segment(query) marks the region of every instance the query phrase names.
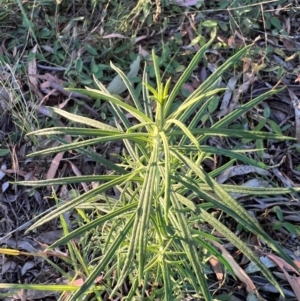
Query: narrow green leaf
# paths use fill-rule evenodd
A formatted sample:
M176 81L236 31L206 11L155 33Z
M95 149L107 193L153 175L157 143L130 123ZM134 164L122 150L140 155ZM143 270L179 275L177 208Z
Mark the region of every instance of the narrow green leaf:
M90 118L88 118L74 114L68 112L54 107L46 107L50 110L53 111L58 114L70 120L83 124L90 126L106 131L121 132L121 131L112 126L109 125Z
M189 260L192 267L193 272L196 276L198 284L199 285L204 298L207 301L211 301L212 299L211 295L209 291L207 281L204 275L202 266L200 263L200 259L196 248L192 241L193 241L192 236L189 229L186 221L186 217L181 213L181 207L179 202L175 193L171 193L171 197L172 203L174 207L177 220L176 224L178 225L179 236L184 239L181 241L187 256Z
M158 158L158 147L155 142L152 152L150 160L146 170L144 183L139 200L138 208L137 208L133 227L132 232L132 238L127 252L127 256L123 266L122 272L119 276L118 281L110 295L114 295L119 288L123 283L127 276L133 259L136 254L137 247L139 246L139 250L138 255L139 265L138 278L140 283L143 276L144 266L144 257L146 253L146 249L148 236L148 231L150 214L150 210L153 202L156 183L157 162Z
M77 152L82 154L87 157L104 166L109 170L116 172L120 174L128 174L129 172L121 167L120 167L111 161L105 158L92 150L88 149L77 149ZM69 142L61 138L57 137L55 137L55 141L56 140L63 144L68 144Z
M172 287L170 274L170 270L169 266L165 260L164 261L164 256L162 256L161 264L160 264L163 276L164 285L165 299L163 300L172 300L173 296L172 291Z
M27 135L60 135L58 134L80 136L82 135L93 136L101 136L118 135L121 133L125 133L121 131L111 131L96 129L85 128L69 127L54 127L52 128L42 129L31 132Z
M108 221L112 220L117 217L121 218L120 217L124 214L128 214L133 210L137 208L138 202L133 202L119 209L113 209L112 212L108 213L103 216L99 217L95 219L83 226L74 230L56 241L50 246L49 245L49 249L52 249L59 246L64 245L71 240L77 237L81 237L87 232L91 230Z
M125 92L128 87L128 83L130 83L129 79L137 76L139 70L140 64L140 56L138 55L135 60L134 60L130 66L130 70L126 76L121 70L116 67L111 63L111 67L116 70L118 74L117 74L109 84L107 88L107 91L112 94L116 94L118 95L124 92ZM136 101L136 94L132 90L130 91L134 93L133 96Z
M195 212L197 209L197 208L194 202L190 200L182 195L178 193L175 193L178 200L179 201L185 206L189 208L190 209Z
M166 83L164 89L163 94L163 98L164 100L168 97L170 85L171 83L171 78L169 78Z
M106 94L109 94L109 92L106 88L95 76L94 74L93 77L93 78L96 84L100 91Z
M172 123L176 125L180 128L181 128L185 135L192 141L199 151L201 151L201 148L199 144L197 139L195 138L191 132L183 123L178 120L174 119L170 119L166 121L166 125L172 124Z
M228 157L231 158L244 162L253 166L257 166L258 167L267 169L269 167L266 165L262 162L257 161L242 154L240 153L243 152L253 152L256 150L251 150L247 149L243 150L229 150L222 148L206 146L199 146L201 147L201 151L205 153L208 157L211 154L215 154ZM194 152L199 150L196 147L187 145L186 147L172 147L172 149L176 150L180 150Z
M202 219L203 219L210 224L222 234L234 245L250 260L259 267L259 268L263 274L267 279L269 281L276 287L282 296L284 296L284 294L281 287L275 279L271 272L269 270L260 260L250 248L240 239L233 233L224 225L219 221L211 215L204 210L201 210L201 214L200 215Z
M253 140L258 139L268 139L281 140L279 141L286 140L296 140L296 138L288 136L279 135L274 133L258 131L252 131L233 129L228 129L221 127L214 127L210 128L190 128L190 130L193 134L194 135L206 135L206 137L214 136L229 137L248 138ZM183 132L179 130L175 130L167 133L168 136L179 136L179 137L183 135Z
M217 93L219 93L225 91L226 89L221 88L219 89L215 89L202 94L201 95L184 102L178 107L176 111L171 114L168 118L168 120L171 119L180 119L181 121L184 120L189 113L186 112L190 109L194 111L194 105L198 105L204 100L208 98L209 98Z
M150 85L146 83L143 83L146 88L152 93L155 99L158 99L159 96L157 90L156 90Z
M86 44L85 42L84 47L91 55L96 56L98 55L96 54L98 54L96 49L89 44L87 42Z
M115 105L119 106L135 117L141 122L151 122L151 119L143 113L138 110L135 108L129 105L125 102L120 100L116 97L110 94L107 94L95 89L85 88L87 89L74 89L69 88L65 90L67 90L71 92L78 92L82 94L87 95L93 98L106 100Z
M237 160L233 159L231 160L226 163L225 163L219 167L214 170L210 172L209 171L209 176L213 178L217 177L219 175L230 167L233 166L233 165L236 161Z
M213 31L211 35L211 39L200 49L192 59L190 63L181 76L177 81L166 102L165 107L165 118L167 117L170 110L172 104L179 92L184 83L188 80L191 75L191 74L197 65L204 55L207 50L213 42L216 36L216 31Z
M212 241L216 241L222 243L222 241L220 241L213 235L197 230L195 230L195 232L192 230L191 229L192 233L195 233L200 232L199 235L193 235L193 239L195 242L196 243L204 249L208 251L211 255L214 255L227 270L233 275L234 275L234 272L232 268L228 263L222 256L211 244L207 242L207 240ZM199 220L199 217L196 218Z
M281 225L287 229L285 230L287 230L292 234L297 234L298 232L295 226L292 224L288 222L285 222Z
M84 294L94 283L96 279L108 265L121 245L125 239L127 234L130 230L132 226L134 219L135 214L132 214L127 223L120 233L116 240L112 243L110 247L102 257L99 263L98 264L92 271L88 277L79 289L69 300L71 301L75 301L79 300L78 298Z
M112 103L111 104L111 108L109 105L109 109L113 116L114 116L115 122L120 129L121 129L121 125L123 124L126 130L132 126L131 122L130 122L125 113L120 107ZM119 126L117 120L121 120L121 124Z
M89 202L90 199L98 194L100 194L110 188L120 184L131 180L133 174L129 175L127 175L121 176L108 182L103 184L96 188L60 206L54 210L50 213L43 217L34 224L27 229L26 232L29 232L38 227L51 220L68 211L85 202ZM135 173L134 176L136 175Z
M58 146L54 148L42 150L28 155L28 157L32 157L35 156L61 152L81 148L92 145L108 142L116 141L124 139L128 139L132 141L139 142L149 142L147 138L147 134L143 133L128 133L130 134L124 133L126 134L122 134L97 138L90 139L78 142L71 143ZM49 131L51 132L51 128ZM43 132L43 134L47 134L45 133Z
M262 139L257 139L255 142L256 150L259 157L259 158L263 159L264 155L264 149L265 151L264 144L264 143Z
M222 184L222 187L228 192L243 194L248 195L256 195L260 196L269 195L279 195L288 194L299 193L300 191L300 187L286 188L266 187L248 187L244 186L232 185ZM213 191L213 189L207 184L199 183L201 184L198 184L201 188L202 189L206 191Z
M140 112L144 112L143 111L139 98L128 77L129 76L126 76L122 70L117 67L111 62L110 64L112 68L116 71L123 81L126 87L129 92L136 107ZM134 71L137 71L138 71L139 67L139 60L138 63L136 67L137 70ZM132 75L136 76L137 74L137 72L133 72L135 73Z
M154 201L155 196L158 192L158 184L159 179L157 176L158 168L159 152L159 148L158 143L154 143L154 144L150 160L148 164L147 170L145 176L144 184L141 192L139 201L142 205L141 209L142 213L140 219L140 232L136 234L139 235L139 252L138 256L139 260L139 280L141 281L143 277L144 268L145 266L146 250L148 238L148 234L150 214L151 208Z
M280 127L276 122L272 120L268 120L268 122L270 126L274 132L280 135L281 134L282 136L282 131Z
M271 90L265 93L264 93L243 105L232 112L213 125L212 128L223 128L223 129L227 126L233 121L260 103L265 99L283 90L284 89L279 89L275 90Z
M24 2L20 0L16 0L16 2L18 5L20 9L22 16L24 20L24 24L28 29L28 31L32 36L39 50L41 50L39 45L40 45L35 33L34 27L32 22L28 19L27 14L22 4Z
M217 22L213 20L206 20L200 24L202 25L200 26L209 27L214 27L218 25L218 22Z
M185 164L189 166L199 177L202 181L206 183L212 188L214 192L222 201L226 207L231 209L235 211L239 215L238 221L242 223L251 231L262 239L275 251L290 264L295 267L295 265L288 255L285 254L281 248L262 228L259 224L239 203L228 194L224 188L213 179L206 174L203 170L192 161L188 158L181 154L173 150L170 150L171 154L172 154L179 159Z
M169 237L169 232L168 234L166 222L164 216L164 210L162 205L158 202L156 202L155 213L155 219L153 214L152 216L151 214L150 218L152 222L153 225L157 230L158 239L161 241L163 240L163 237Z
M168 140L164 132L160 132L159 134L161 138L164 150L164 208L165 222L168 226L168 214L170 207L170 203L171 183L170 179L171 169L170 156Z
M161 86L162 83L160 74L159 65L156 54L155 53L154 49L152 49L152 57L153 63L155 74L156 81L157 85L157 91L159 96L162 95ZM158 101L158 98L157 99Z
M240 59L246 55L246 54L252 46L253 45L250 45L243 48L231 57L214 72L189 96L185 101L184 103L188 103L188 102L196 97L205 93L206 93L212 89L212 87L215 87L215 85L224 74L226 70L234 64L234 63L239 62Z
M88 176L80 176L68 177L52 179L35 181L18 181L14 182L15 184L34 187L41 187L59 185L68 184L72 184L86 182L101 182L106 181L104 182L110 181L116 179L120 177L119 175L90 175ZM141 177L135 176L137 177L132 178L133 181L142 183L141 182L143 181Z
M173 177L171 178L181 183L187 188L192 191L199 197L203 199L207 202L213 203L212 204L216 207L218 207L247 228L252 229L252 228L247 220L243 219L243 217L239 215L239 213L235 210L217 198L208 193L201 189L200 191L200 188L197 183L190 179L185 177Z
M145 64L143 74L143 80L142 91L144 102L144 110L147 116L152 120L153 120L153 114L151 104L151 98L149 94L149 90L146 87L147 84L148 86L148 81L147 66L145 62Z
M273 210L276 214L278 219L279 219L279 221L283 222L284 220L283 213L280 207L279 206L275 206L274 205Z
M211 101L214 97L215 96L210 96L212 97L208 97L205 101L197 110L197 112L190 123L189 122L188 128L192 130L196 129L196 130L200 127L198 126L201 121L202 124L202 119L207 113L208 107ZM196 104L199 105L202 101L202 100ZM185 143L181 142L181 146L182 145ZM193 108L195 106L194 104Z

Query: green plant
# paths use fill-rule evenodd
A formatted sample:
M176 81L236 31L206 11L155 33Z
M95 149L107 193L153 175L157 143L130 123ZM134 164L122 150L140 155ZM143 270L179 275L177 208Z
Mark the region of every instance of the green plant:
M283 229L283 228L287 230L290 234L297 234L297 227L290 223L291 222L287 222L284 220L284 216L282 211L280 207L278 206L274 206L272 209L276 214L278 220L275 219L272 223L273 223L272 229L274 230Z
M230 123L277 91L273 90L263 94L240 107L217 122L209 129L197 127L212 98L225 90L216 88L219 80L225 71L240 60L249 50L251 46L246 47L235 54L222 65L185 100L179 107L172 111L172 106L182 87L215 38L214 32L210 41L199 50L171 90L171 78L163 85L156 55L152 53L156 79L156 88L149 86L146 71L143 75L143 95L141 99L125 74L111 63L112 68L120 75L130 93L134 106L130 105L109 93L103 85L94 78L99 89L70 89L110 103L112 113L115 117L116 127L57 109L51 109L53 118L63 117L79 124L91 126L94 128L74 127L58 127L34 131L31 135L51 135L62 144L56 148L39 151L29 156L46 155L63 151L76 150L80 153L93 159L110 170L110 174L22 182L17 184L37 186L91 182L102 182L99 186L67 202L61 202L56 209L42 218L27 230L29 231L75 208L85 220L83 224L54 243L50 249L70 242L74 237L84 237L85 241L88 235L95 235L95 229L100 229L102 236L98 234L98 245L102 248L96 264L92 263L82 271L86 277L85 282L68 300L76 300L89 292L91 286L95 292L98 287L93 285L97 277L105 270L104 281L109 281L113 274L116 280L107 289L111 297L120 294L120 289L125 281L130 284L126 300L132 300L134 296L145 297L145 292L151 282L153 295L162 300L174 300L174 296L182 294L188 288L194 291L195 296L201 296L207 300L212 300L204 270L205 265L210 256L214 255L232 273L232 269L220 253L210 241L218 241L203 225L207 224L214 228L233 244L260 268L265 277L283 294L282 290L271 273L260 261L248 246L210 213L210 209L217 207L244 227L256 235L285 260L293 265L293 263L274 240L265 232L259 224L228 192L234 192L261 195L272 193L282 193L284 189L256 188L219 184L213 179L224 170L223 166L210 173L205 172L202 166L203 161L215 154L228 157L254 166L266 168L265 164L256 161L246 156L246 150L228 150L207 146L203 143L211 136L228 137L235 137L247 139L272 139L285 140L290 138L281 135L256 131L231 130L225 129ZM120 164L110 162L92 151L90 146L108 142L112 143L122 140L126 150L120 158ZM68 143L58 135L67 135L79 137L76 142ZM92 208L99 214L92 219L87 218L86 211ZM118 192L113 199L107 192L112 187ZM135 125L131 125L127 112L139 122ZM196 197L202 201L197 206L192 200ZM153 101L156 105L156 113L152 113ZM194 228L195 223L199 224L199 230Z

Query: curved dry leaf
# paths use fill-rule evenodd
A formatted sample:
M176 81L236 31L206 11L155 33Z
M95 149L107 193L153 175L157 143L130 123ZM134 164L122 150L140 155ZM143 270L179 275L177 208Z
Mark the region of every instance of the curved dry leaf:
M55 52L52 46L47 45L44 45L40 47L42 48L46 51L52 54L55 54Z
M281 173L277 167L276 167L272 169L272 171L276 177L280 179L287 188L291 188L295 186L294 185L293 181L286 176Z
M247 91L252 84L258 79L253 73L246 73L245 76L247 76L248 80L246 81L240 86L236 89L235 89L231 98L231 102L230 102L228 107L221 110L217 116L219 118L220 118L230 113L239 106L239 102L240 96L241 94L247 92Z
M23 240L19 239L18 241L15 241L15 239L9 239L5 242L6 244L6 245L13 249L24 250L30 253L36 253L39 251L28 241Z
M59 165L62 158L63 158L64 152L59 152L61 153L56 154L54 158L52 159L51 164L46 175L46 179L54 179Z
M149 55L150 57L150 53L143 48L141 47L143 46L139 45L139 55L144 58L148 57Z
M51 179L55 178L56 173L61 160L62 160L63 156L65 152L59 152L61 153L56 154L54 158L52 159L51 164L48 171L46 175L46 179ZM64 138L68 143L71 143L72 141L72 139L70 135L65 135ZM58 125L64 127L64 125L60 120ZM50 188L49 186L48 188Z
M82 286L84 282L83 278L79 278L74 281L72 281L71 284L76 286L80 287ZM95 279L94 283L100 283L103 279L103 274L99 276ZM63 298L64 301L70 293L69 292L65 292ZM66 281L66 283L70 283L69 281Z
M232 96L234 90L237 82L240 77L240 75L236 76L235 76L231 78L230 78L227 84L226 90L223 97L220 107L220 110L223 110L227 108L230 100Z
M182 89L187 90L191 95L193 93L195 89L189 84L185 84L187 83L183 84Z
M282 37L284 38L280 39L283 44L287 50L291 51L300 50L300 43L296 41L294 41L290 39L289 39Z
M276 266L276 264L272 260L265 256L261 256L260 259L261 262L268 268L272 268ZM254 273L260 270L255 263L251 262L250 263L245 270L245 271L247 274Z
M274 62L275 62L279 65L285 68L286 70L291 71L294 69L294 66L291 61L286 61L282 59L278 56L277 55L273 55L272 57Z
M24 275L27 271L31 269L39 263L40 262L28 261L24 264L24 265L21 270L21 275Z
M28 106L35 109L40 113L45 116L50 117L52 116L52 113L49 108L43 105L37 105L31 102L28 102Z
M296 137L298 144L300 141L300 103L299 99L296 95L292 90L288 89L289 95L295 111L295 123L296 133Z
M219 261L215 256L213 256L209 259L209 263L210 263L213 270L214 271L217 278L219 282L220 285L222 280L223 282L224 277L224 273L222 267L222 266Z
M68 160L66 161L70 164L73 171L75 175L79 177L80 176L82 176L82 174L75 164L72 162ZM88 186L85 182L81 182L81 184L85 192L88 192L89 190Z
M261 290L272 293L278 293L278 289L273 285L268 282L264 277L258 276L251 276L251 278L255 284L259 286L260 290ZM283 288L282 289L283 291L285 296L294 297L295 297L295 294L290 290Z
M1 273L3 274L9 271L9 270L13 271L15 270L17 266L15 262L8 260L10 261L6 261L2 266Z
M258 295L257 289L255 285L248 275L245 272L236 262L229 252L219 243L215 241L211 241L211 243L212 243L221 250L223 256L229 264L233 270L238 279L246 285L246 289L249 293L252 292L256 292Z
M35 238L36 241L41 242L48 245L52 244L63 236L63 231L61 230L54 230L50 231L44 231Z
M38 81L36 76L37 74L37 69L36 62L35 58L28 62L28 75L30 83L37 89L38 89ZM31 51L32 53L36 53L37 51L37 45L35 45L33 49Z
M258 167L245 165L240 165L242 166L235 166L227 168L227 169L218 176L217 181L220 184L224 183L228 178L233 177L239 175L243 175L251 173L257 173L264 176L271 176L271 173L268 171L264 169Z
M291 221L298 222L299 224L300 220L300 216L298 215L285 215L284 218L285 221Z
M9 186L9 181L7 181L3 183L2 186L2 193L4 193L7 189Z
M291 286L298 300L300 300L300 273L296 269L281 258L273 254L266 254L266 256L267 256L273 260L283 272L287 280ZM287 272L291 272L294 274L292 275L291 275Z
M140 36L134 39L133 45L134 44L135 44L142 40L146 39L148 36L149 35L144 35Z
M0 180L2 180L6 174L6 173L2 171L5 171L7 170L7 166L4 164L3 164L0 169Z
M115 33L113 34L111 34L103 36L102 37L103 39L118 38L127 39L129 38L121 34Z
M273 202L269 203L269 202L264 203L259 200L260 199L253 199L260 202L260 204L254 204L244 205L245 208L250 208L248 207L255 208L265 209L270 207L282 205L287 206L300 206L300 204L296 203L293 201L286 201L284 200L280 202Z
M174 0L170 1L172 4L176 4L180 6L190 7L191 6L201 5L203 2L203 0Z

